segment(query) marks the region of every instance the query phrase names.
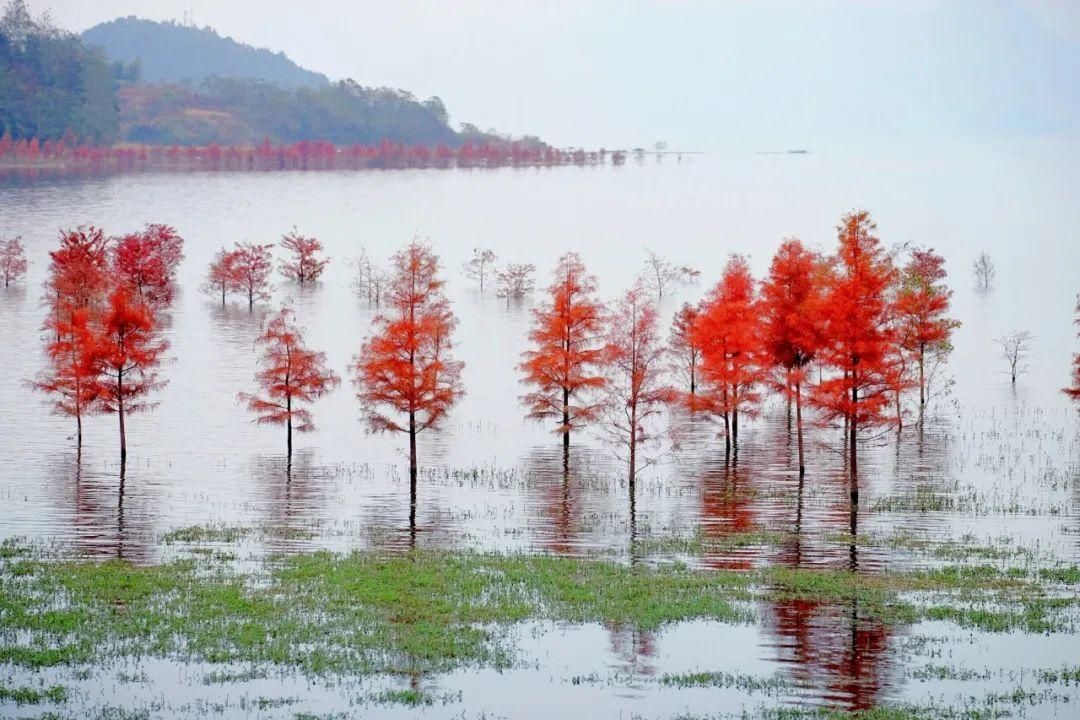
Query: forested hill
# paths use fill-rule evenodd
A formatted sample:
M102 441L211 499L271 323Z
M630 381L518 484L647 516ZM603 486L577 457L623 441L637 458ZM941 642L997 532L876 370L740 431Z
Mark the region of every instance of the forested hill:
M0 146L12 148L21 140L65 140L65 147L81 144L106 145L125 142L167 145L255 145L268 138L273 144L325 140L339 145L392 143L457 147L466 141L479 142L501 139L464 124L461 134L450 128L448 112L438 97L420 100L406 91L382 87L365 87L350 79L332 83L323 76L300 68L283 56L242 45L209 31L131 19L116 20L86 32L85 39L53 26L46 17L32 18L23 0L9 0L0 18ZM87 42L98 42L104 35L126 39L111 46L118 55L107 57Z
M213 29L190 27L174 23L155 22L130 16L97 25L82 33L83 42L88 46L101 48L108 59L128 65L136 62L143 80L150 83L189 83L195 86L212 77L257 79L288 89L323 86L329 82L326 76L300 67L282 53L254 47L217 34Z

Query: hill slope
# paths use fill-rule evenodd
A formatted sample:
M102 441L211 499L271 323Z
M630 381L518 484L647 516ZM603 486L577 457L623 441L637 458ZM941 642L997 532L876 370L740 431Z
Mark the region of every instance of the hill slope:
M97 25L83 32L81 37L86 45L100 48L109 60L128 64L139 61L142 79L151 83L189 83L196 85L213 76L262 80L289 89L321 87L329 83L326 76L300 67L282 53L275 53L238 42L229 37L222 37L210 28L194 28L172 23L160 23L129 16Z

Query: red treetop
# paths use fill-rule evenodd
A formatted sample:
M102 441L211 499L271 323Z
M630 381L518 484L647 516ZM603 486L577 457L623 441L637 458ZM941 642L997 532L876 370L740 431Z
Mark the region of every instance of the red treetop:
M638 281L617 303L611 316L608 320L606 353L605 415L609 438L626 451L630 466L630 479L634 480L637 470L637 455L639 446L654 439L648 423L649 419L661 412L664 405L672 399L675 391L663 384L663 368L665 353L657 331L657 311L643 282Z
M302 285L317 281L329 262L329 258L323 258L319 256L323 249L322 243L316 238L299 235L295 229L291 233L284 236L280 244L284 248L292 253L292 257L282 264L281 271L286 278Z
M0 239L0 275L6 288L18 280L26 273L28 265L20 236L10 239Z
M183 240L171 227L164 225L149 225L143 232L130 234L119 239L113 251L113 260L118 279L136 294L138 298L157 312L171 305L174 294L174 280L176 269L183 256Z
M958 323L946 317L950 304L952 293L944 284L946 273L944 269L944 259L930 250L917 249L912 252L910 261L904 268L900 276L900 286L896 301L896 311L899 321L899 339L905 350L916 351L931 345L947 341Z
M895 370L889 359L889 351L895 340L893 317L894 309L888 298L897 274L889 257L874 233L876 227L866 210L847 214L838 228L840 245L835 262L834 274L824 304L825 337L829 339L820 358L835 371L815 388L811 399L822 410L825 423L846 417L855 433L861 426L889 424L892 420L884 411L889 401L888 391L896 385Z
M415 240L392 257L391 270L393 275L386 297L387 313L375 317L376 333L365 342L354 364L354 382L358 390L357 395L371 431L409 432L413 439L420 430L437 429L449 410L464 394L460 380L463 363L453 360L451 335L457 323L442 290L443 282L438 276L438 259L427 245Z
M603 406L585 399L586 392L604 387L605 379L598 371L604 361L602 305L595 297L596 278L587 274L577 253L567 253L561 257L555 272L555 282L547 289L552 299L544 307L533 310L534 325L528 336L534 348L525 352L520 367L525 374L524 382L536 388L522 398L528 407L527 417L535 419L555 418L558 422L554 432L564 434L564 443L569 443L569 432L597 418Z
M290 431L308 432L314 429L310 410L297 405L311 403L328 393L340 383L340 378L326 367L326 354L306 349L301 330L292 323L292 311L283 308L268 324L265 332L258 337L257 342L264 347L261 370L255 376L263 395L241 393L238 397L257 417L258 424L285 424Z
M725 268L721 280L706 300L700 316L694 324L695 341L702 347L703 374L707 387L707 396L704 400L704 408L723 417L731 439L737 439L739 413L755 414L761 395L754 389L763 379L758 332L755 284L746 259L740 255L732 255Z
M819 256L805 248L798 239L790 238L783 242L772 260L768 276L762 284L761 295L763 318L762 334L765 350L771 363L788 371L802 369L814 359L822 342L821 321L824 286L824 273Z
M246 296L250 310L257 300L270 300L270 289L269 278L272 271L272 258L271 251L273 245L262 245L247 243L238 243L228 263L230 288Z
M107 249L107 241L103 231L91 225L61 234L59 249L50 252L50 274L47 286L51 292L51 300L55 315L68 315L73 309L88 308L95 312L103 302L110 283L110 272Z
M152 409L156 405L142 401L143 397L164 386L165 382L158 380L156 370L169 343L159 337L153 312L148 306L141 304L130 290L121 286L110 294L95 352L102 369L100 381L102 408L105 413L134 413Z

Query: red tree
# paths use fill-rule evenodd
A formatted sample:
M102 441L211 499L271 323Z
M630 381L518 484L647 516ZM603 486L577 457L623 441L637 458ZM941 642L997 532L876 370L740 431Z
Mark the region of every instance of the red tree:
M890 289L896 278L896 270L875 234L876 227L866 210L847 214L838 228L840 245L835 262L835 274L825 297L823 308L825 344L820 358L833 372L813 389L812 400L821 411L825 422L843 420L846 426L852 479L856 479L857 461L857 440L860 429L889 424L892 420L883 412L889 403L888 393L895 384L895 368L889 363L889 352L895 341L894 309L889 300ZM853 503L858 499L858 485L853 481L851 491Z
M6 288L26 274L28 266L24 248L20 236L9 239L0 239L0 274Z
M604 361L602 304L595 298L596 278L587 273L577 253L567 253L560 258L555 273L555 281L548 289L552 300L544 307L534 310L534 326L528 336L534 347L524 353L520 368L525 373L524 382L536 388L522 398L528 407L527 417L540 420L554 418L559 421L554 432L563 434L564 447L569 448L571 430L579 428L598 417L603 406L587 396L589 392L601 389L606 381L600 372Z
M214 259L208 269L207 276L202 288L203 292L216 294L220 293L222 305L225 305L227 293L235 287L235 278L236 274L234 267L236 256L236 251L228 251L222 248L215 255Z
M292 253L292 257L282 264L281 271L286 278L301 284L316 282L329 262L329 258L319 257L323 250L322 242L313 237L300 236L295 229L291 233L284 236L280 244L284 248Z
M263 368L254 376L262 390L262 395L241 393L238 398L247 405L249 410L257 415L256 423L285 425L287 430L287 451L292 454L292 430L303 433L314 430L311 411L300 404L308 404L325 395L340 383L340 378L326 367L325 353L315 352L305 347L301 330L290 321L291 311L283 308L268 324L266 330L256 341L264 347L261 363Z
M261 245L249 243L237 244L229 264L231 288L242 294L247 298L249 310L253 309L254 303L258 300L269 300L271 287L269 283L269 278L272 271L272 259L271 250L273 245Z
M1073 364L1073 374L1072 387L1063 390L1067 395L1075 400L1080 401L1080 353L1074 355ZM1077 300L1075 324L1080 328L1080 295L1078 295ZM1077 336L1080 337L1080 331Z
M604 407L609 437L620 447L626 449L630 482L634 483L638 466L637 460L639 447L653 439L648 420L662 411L662 406L672 398L672 390L663 384L663 365L665 353L657 331L657 312L643 283L639 281L616 304L607 326L605 402Z
M725 445L728 452L738 440L739 414L755 415L761 398L756 386L763 380L754 281L745 258L734 254L725 267L721 280L706 300L700 315L694 324L694 340L702 349L702 372L706 388L700 407L723 418L725 433Z
M149 225L143 232L126 235L117 241L113 251L113 259L117 280L131 289L141 302L146 303L156 312L171 305L174 294L174 283L176 270L183 257L183 240L171 227L163 225Z
M145 402L144 397L166 385L157 379L157 368L169 343L159 337L153 312L150 307L139 302L130 289L120 285L110 294L107 307L102 318L100 331L96 339L94 353L102 371L99 380L101 407L104 412L117 414L119 421L121 461L126 460L127 449L125 420L128 414L150 410L155 404Z
M694 337L694 325L701 312L701 307L684 303L674 317L668 345L670 355L673 359L678 373L684 377L689 391L685 396L686 403L692 410L696 408L696 397L699 378L701 358L701 349Z
M895 310L898 323L898 340L901 351L914 359L918 368L919 402L919 423L923 420L927 400L926 385L926 364L928 351L946 354L951 347L949 341L952 332L960 323L947 317L952 293L944 283L947 274L944 268L944 259L930 250L915 249L911 254L911 258L900 274L900 284L895 302Z
M768 276L761 286L762 339L769 364L781 370L780 386L795 406L800 476L805 473L804 439L802 415L803 396L802 391L806 376L806 367L816 358L822 343L822 303L826 272L821 259L814 253L806 249L798 239L793 238L784 241L773 258Z
M34 389L54 396L53 405L55 412L76 418L77 442L81 447L82 437L82 418L95 410L95 403L99 395L98 377L100 368L95 351L96 338L90 323L89 312L85 307L72 311L67 319L57 320L54 316L47 326L55 338L46 348L51 368L42 372L30 385Z
M50 291L53 314L57 319L68 320L72 310L84 308L90 309L92 314L101 308L110 284L110 271L106 237L103 231L91 225L61 234L59 249L50 252L49 278L46 285Z
M389 313L378 315L373 321L377 331L363 345L353 367L357 395L371 432L405 432L409 437L410 479L415 484L417 470L416 437L421 431L438 429L450 409L464 393L460 380L463 364L452 359L452 334L457 322L443 293L443 282L438 276L438 259L427 245L414 240L392 258L393 277L385 297Z

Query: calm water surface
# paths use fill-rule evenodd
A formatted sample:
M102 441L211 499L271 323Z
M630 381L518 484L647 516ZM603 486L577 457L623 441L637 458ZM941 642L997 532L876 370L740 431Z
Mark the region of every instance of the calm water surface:
M479 292L459 271L475 247L493 247L502 262L534 262L543 285L561 252L578 250L608 299L618 295L641 269L646 247L703 271L701 283L664 300L664 316L709 290L730 252L746 253L760 277L781 239L793 235L831 252L840 214L857 206L871 209L884 242L930 245L946 258L960 327L933 422L922 432L889 433L869 443L859 463L863 500L854 528L859 534L912 534L1034 547L1056 562L1080 559L1080 420L1061 392L1076 345L1071 314L1080 285L1080 206L1075 201L1080 147L1058 144L798 156L729 154L591 168L252 174L148 174L0 186L0 236L22 235L32 265L24 286L0 291L0 537L22 536L58 543L83 555L153 562L166 553L165 532L197 524L295 527L303 539L269 540L254 552L321 547L462 547L636 556L630 549L651 546L690 562L729 569L770 563L835 566L870 571L910 561L888 548L846 547L829 539L852 530L838 432L814 431L803 485L792 472L794 450L785 407L776 401L744 431L736 464L725 464L716 426L688 416L665 417L666 439L631 498L620 464L594 435L580 433L567 461L550 429L523 420L516 363L525 345L530 304L513 305ZM858 608L796 605L762 608L759 627L684 624L646 638L604 627L549 628L531 641L538 665L498 678L515 691L490 697L480 675L465 673L425 680L463 698L424 711L434 716L481 712L526 717L537 695L609 716L637 712L648 716L752 707L756 699L734 690L660 691L639 679L665 672L742 667L812 679L812 701L859 708L887 700L950 697L949 683L912 680L893 655L905 639L859 619ZM376 312L350 288L360 249L382 262L414 235L428 237L444 262L448 293L460 319L456 349L468 393L441 434L423 437L417 515L411 520L403 438L365 435L349 383L314 406L317 432L296 438L298 451L287 461L282 430L255 426L234 396L251 388L258 353L252 343L269 312L288 301L308 331L307 339L343 377ZM90 418L81 453L75 450L72 420L57 416L23 384L43 367L41 287L58 231L88 221L119 235L151 222L172 223L187 240L177 299L165 331L173 347L157 409L129 421L129 460L121 479L115 417ZM332 261L320 286L303 291L277 278L273 301L250 312L238 302L223 306L197 291L213 252L236 241L275 242L293 226L322 240ZM992 338L1014 329L1029 329L1035 337L1028 372L1011 388ZM687 552L671 539L717 540L753 530L793 532L795 540L776 546ZM965 635L957 654L992 654L1000 668L1024 667L999 637ZM976 292L969 266L984 249L998 266L992 292ZM1023 637L1017 645L1044 659L1061 656L1061 639ZM716 658L701 648L706 647L745 647L737 659ZM162 686L122 685L135 699ZM604 664L598 680L570 683Z

